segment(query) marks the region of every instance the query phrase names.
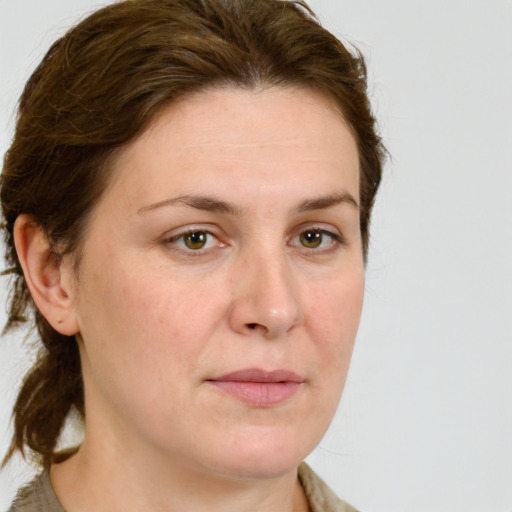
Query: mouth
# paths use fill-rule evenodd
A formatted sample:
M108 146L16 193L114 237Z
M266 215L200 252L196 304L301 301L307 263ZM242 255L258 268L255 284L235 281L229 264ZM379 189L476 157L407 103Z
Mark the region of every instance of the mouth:
M269 408L280 404L288 400L298 391L305 380L296 373L288 370L282 370L266 371L258 369L245 369L207 380L208 383L220 391L225 393L251 407L262 408Z

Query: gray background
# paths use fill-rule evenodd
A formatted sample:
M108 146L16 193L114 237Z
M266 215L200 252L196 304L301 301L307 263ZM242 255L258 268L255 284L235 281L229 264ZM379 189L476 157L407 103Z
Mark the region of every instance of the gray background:
M392 155L375 212L363 318L344 398L331 430L308 461L340 495L365 512L512 512L512 275L511 266L512 244L512 0L315 0L311 1L326 26L340 36L356 43L368 58L371 77L371 94L387 145ZM12 133L15 103L25 81L51 42L83 14L102 4L89 0L0 0L0 152L6 151ZM7 447L9 412L17 385L31 359L20 348L20 337L8 337L0 342L0 453ZM16 486L30 475L30 469L18 461L2 471L0 478L0 510L7 508ZM2 280L0 290L4 301L6 283Z

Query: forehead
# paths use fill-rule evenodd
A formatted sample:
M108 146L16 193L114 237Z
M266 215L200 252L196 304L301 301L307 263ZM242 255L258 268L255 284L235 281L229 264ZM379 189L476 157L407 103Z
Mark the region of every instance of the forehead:
M318 92L298 87L277 87L254 90L225 87L195 93L162 109L142 134L119 152L113 166L113 185L124 188L124 194L131 193L137 195L145 191L155 196L169 188L194 188L194 190L179 190L183 193L196 192L197 187L210 186L224 189L227 183L236 180L256 193L264 189L268 193L274 186L277 194L283 194L283 185L288 189L295 184L303 186L304 179L309 180L312 189L337 179L352 189L352 193L357 197L359 178L359 159L354 137L333 102Z

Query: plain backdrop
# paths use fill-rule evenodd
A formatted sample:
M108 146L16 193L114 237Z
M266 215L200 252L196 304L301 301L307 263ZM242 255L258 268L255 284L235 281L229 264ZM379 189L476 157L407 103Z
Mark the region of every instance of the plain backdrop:
M364 313L346 389L335 422L309 461L338 494L365 512L512 512L512 95L512 0L311 0L323 23L343 39L354 42L366 55L370 70L370 92L391 157L374 214ZM16 102L24 83L52 41L78 19L102 3L90 0L0 0L0 151L5 152L12 135ZM21 347L21 335L0 339L0 452L5 452L9 436L9 414L18 384L31 359ZM0 509L6 509L18 485L30 476L30 468L18 461L2 471L0 478ZM5 304L6 282L1 281L1 299ZM0 322L6 317L2 307Z

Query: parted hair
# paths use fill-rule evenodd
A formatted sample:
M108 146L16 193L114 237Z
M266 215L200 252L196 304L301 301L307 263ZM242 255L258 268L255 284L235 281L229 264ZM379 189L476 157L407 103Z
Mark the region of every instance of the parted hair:
M138 135L164 106L186 95L210 87L228 85L243 88L297 85L321 92L332 99L355 136L360 158L360 225L365 259L368 248L368 230L371 210L380 181L385 150L378 134L367 93L367 78L364 59L356 49L347 47L320 25L310 8L303 1L283 0L128 0L112 4L90 15L53 44L25 86L19 104L14 138L4 160L0 194L3 213L7 268L11 283L6 332L27 322L36 329L41 348L36 361L25 377L13 409L14 435L4 463L18 450L25 455L28 447L31 455L47 466L55 460L57 442L69 412L75 408L85 420L84 394L78 346L74 337L62 335L51 327L32 302L14 246L13 229L16 217L27 213L43 230L51 247L74 255L79 262L80 248L91 212L107 185L112 161L119 149Z

